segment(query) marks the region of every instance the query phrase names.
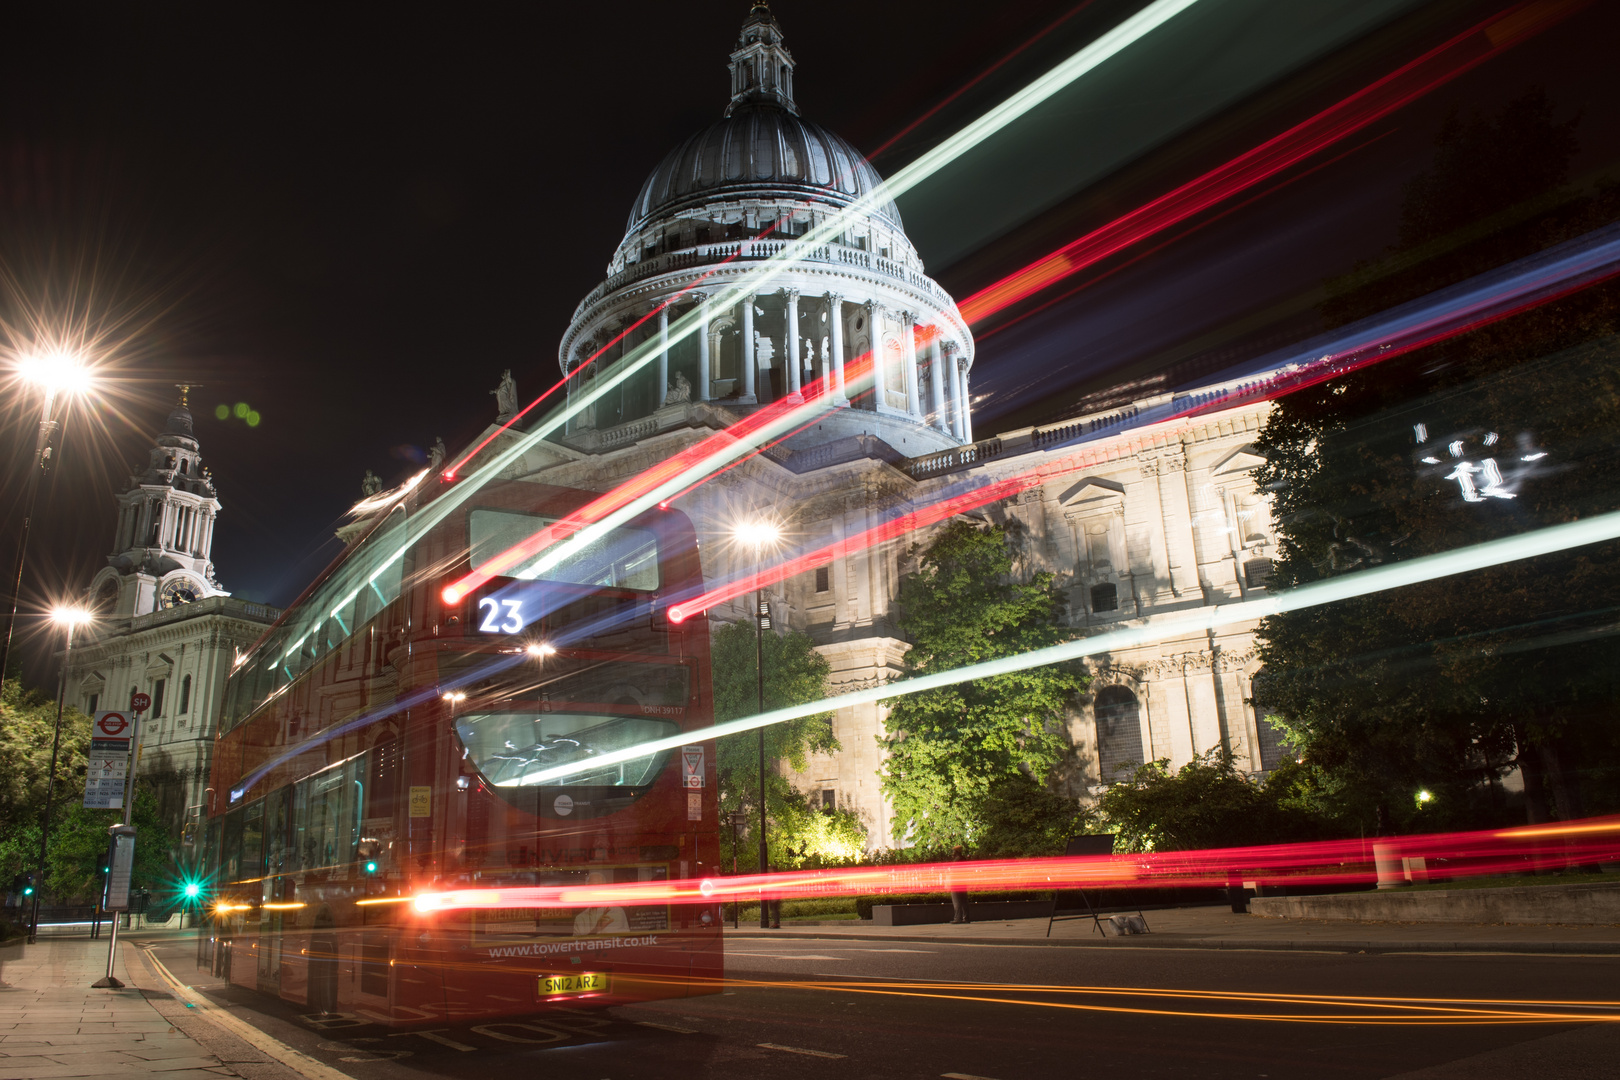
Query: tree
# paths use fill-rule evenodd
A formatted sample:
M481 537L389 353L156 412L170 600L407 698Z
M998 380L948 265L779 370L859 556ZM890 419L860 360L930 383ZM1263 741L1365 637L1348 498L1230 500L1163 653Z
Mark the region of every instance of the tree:
M812 752L835 752L841 746L833 734L830 711L765 727L766 792L768 856L776 868L856 858L865 847L865 832L855 815L849 811L823 812L770 764L786 760L796 771L804 769ZM739 852L732 852L730 828L722 828L722 857L728 863L735 853L739 867L756 868L759 801L758 734L747 732L718 739L719 805L723 824L738 810L746 814L746 830L738 836ZM783 634L767 633L762 637L766 711L822 700L829 666L806 633L794 631ZM711 650L716 722L754 715L759 712L755 628L747 622L725 626L714 634Z
M40 817L45 803L56 720L56 699L25 687L19 679L7 679L0 694L0 874L8 881L17 873L36 869L39 857ZM56 810L52 818L59 823L68 803L82 798L86 754L89 744L90 720L76 709L68 708L63 712L61 741L56 773Z
M1020 773L992 780L980 809L984 830L978 839L975 853L984 857L1052 856L1064 854L1069 838L1088 831L1096 822L1095 812L1080 805L1078 800L1060 795Z
M75 899L89 904L99 894L108 846L109 827L122 821L122 811L83 808L81 799L69 799L60 820L53 828L45 885L52 896L64 902ZM164 824L154 787L138 781L132 823L138 828L130 888L152 890L162 900L177 882L172 860L175 839Z
M1064 724L1065 711L1087 684L1081 664L1050 665L890 700L882 742L889 755L880 785L894 807L893 835L896 842L934 849L979 842L986 830L985 804L995 781L1022 777L1041 787L1070 752ZM1050 573L1037 572L1023 582L1015 572L1015 545L1023 538L1016 525L984 525L959 520L946 527L921 554L920 568L900 582L898 626L913 644L905 659L906 675L914 677L1055 645L1073 635L1061 625L1061 604Z
M1263 781L1236 770L1230 750L1215 747L1172 773L1167 758L1140 765L1129 779L1110 785L1099 800L1099 808L1116 834L1116 850L1135 851L1189 850L1264 844L1306 839L1322 828L1312 813L1287 801L1296 786L1293 770L1281 769Z
M56 716L56 701L9 678L0 694L0 876L9 881L16 873L36 870L39 861L40 821L45 802ZM100 871L108 846L108 827L123 819L120 811L86 809L82 806L87 752L90 739L90 718L69 707L63 713L49 845L42 891L53 903L90 902L100 893ZM171 879L171 856L175 841L161 820L155 795L147 784L138 784L134 817L138 832L132 886L157 889Z
M1484 823L1508 812L1496 779L1517 765L1525 778L1525 811L1532 821L1615 807L1617 659L1611 614L1593 599L1620 594L1620 547L1608 543L1268 618L1260 626L1263 673L1255 692L1314 770L1301 795L1349 831L1379 832ZM1614 510L1620 498L1611 480L1612 434L1620 424L1620 289L1608 283L1277 401L1256 447L1267 459L1256 479L1272 493L1281 542L1271 585L1283 588ZM1587 232L1620 217L1620 187L1602 184L1592 194L1561 190L1575 146L1571 124L1557 124L1543 94L1532 90L1493 118L1446 122L1432 167L1410 185L1402 210L1401 245L1378 266L1362 267L1338 284L1325 312L1331 323L1347 322ZM1506 477L1488 496L1487 460ZM1420 808L1412 797L1421 788L1438 796ZM1487 159L1493 176L1476 174Z

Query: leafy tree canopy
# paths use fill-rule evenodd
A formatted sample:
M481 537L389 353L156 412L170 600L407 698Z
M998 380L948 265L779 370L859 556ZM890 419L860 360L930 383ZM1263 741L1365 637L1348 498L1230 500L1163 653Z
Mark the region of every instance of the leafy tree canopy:
M1517 764L1523 771L1530 820L1596 811L1592 793L1613 792L1620 745L1613 734L1618 660L1610 598L1620 594L1620 548L1608 543L1271 618L1261 624L1262 674L1255 694L1313 768L1312 799L1345 830L1383 831L1485 822L1506 814L1505 796L1492 782ZM1267 459L1256 479L1273 494L1280 549L1271 582L1281 588L1590 516L1620 506L1613 468L1613 433L1620 425L1620 291L1611 282L1276 401L1256 448ZM1540 93L1533 90L1492 118L1447 122L1432 167L1410 186L1402 213L1402 245L1376 274L1363 269L1327 306L1329 321L1347 322L1594 229L1620 216L1620 187L1600 185L1594 194L1561 191L1575 139ZM1411 799L1419 788L1445 795L1420 811ZM1471 172L1488 157L1505 176L1481 178ZM1504 479L1488 495L1487 461Z
M18 679L8 679L0 695L0 877L9 882L15 874L38 868L41 816L44 808L56 717L56 700L23 686ZM47 903L91 903L100 892L100 870L107 848L109 826L123 820L119 811L86 809L82 806L91 719L69 707L63 713L50 838L42 895ZM160 890L172 879L170 858L175 841L162 822L155 796L142 785L137 796L134 818L138 833L132 886Z
M1166 758L1140 765L1129 779L1113 784L1103 793L1098 807L1116 833L1115 850L1132 851L1188 850L1276 843L1309 838L1321 830L1321 825L1307 809L1290 803L1297 784L1293 768L1278 769L1269 780L1257 780L1235 769L1231 754L1216 747L1173 772Z
M824 812L772 766L782 760L802 771L811 752L833 752L841 748L832 731L832 713L824 713L765 727L766 793L768 854L772 865L783 868L858 858L865 846L865 829L850 811ZM729 865L735 853L740 870L756 867L759 811L758 733L746 732L717 740L723 860ZM762 638L766 711L823 699L829 664L803 632L767 633ZM749 622L726 626L714 634L711 653L717 723L759 713L755 629ZM740 810L746 815L738 837L739 852L733 852L729 817Z
M1061 663L890 700L882 742L890 754L880 784L894 808L893 836L897 842L934 850L979 842L986 832L985 803L995 781L1022 777L1041 787L1070 751L1064 724L1065 710L1087 685L1082 665ZM913 644L905 659L907 676L918 676L1050 646L1073 636L1061 623L1061 604L1050 573L1039 572L1022 581L1015 570L1016 525L981 525L959 520L944 528L921 555L919 569L900 582L898 625Z

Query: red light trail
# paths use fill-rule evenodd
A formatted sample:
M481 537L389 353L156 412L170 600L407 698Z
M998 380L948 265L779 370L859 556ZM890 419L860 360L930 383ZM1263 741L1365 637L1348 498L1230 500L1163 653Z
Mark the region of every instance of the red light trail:
M974 324L1039 291L1292 166L1422 96L1586 5L1590 0L1543 0L1502 11L1406 64L1354 94L1228 162L1081 237L968 297L958 307L968 324Z
M411 901L418 912L535 907L587 907L668 903L704 903L968 890L1224 887L1245 881L1274 886L1356 886L1378 881L1378 863L1399 866L1401 859L1423 858L1451 877L1494 875L1610 861L1620 857L1620 816L1518 828L1202 850L993 860L792 871L717 878L587 885L490 887L418 893Z
M1498 13L1305 121L1202 176L1080 238L967 298L959 309L971 326L1104 258L1168 228L1271 177L1352 134L1587 5L1590 0L1536 0ZM685 470L700 468L708 458L728 449L765 426L781 420L801 429L815 418L802 421L788 414L794 409L818 410L829 375L805 388L804 402L785 397L620 486L566 520L545 528L442 590L445 603L457 603L481 584L643 496ZM849 540L789 562L793 570L771 574L765 586L859 548ZM731 591L729 586L671 608L675 622L761 585ZM902 534L890 523L861 534L875 536L874 543ZM662 501L665 506L719 474L713 471ZM625 335L696 285L696 281L624 331ZM942 512L944 517L984 504L959 495L960 505ZM491 434L447 472L448 477L504 429ZM788 436L781 435L728 464L728 469ZM917 346L924 346L938 330L925 326L917 329ZM510 421L508 427L567 381L567 377ZM918 519L930 525L944 519L931 508ZM858 381L851 365L846 365L847 380Z
M506 431L558 390L562 388L579 372L584 370L599 357L634 331L701 284L720 269L738 258L748 245L740 243L738 250L708 269L691 283L667 297L641 318L628 326L566 375L465 454L441 474L448 480L454 480L459 470L502 433ZM778 228L782 222L776 221L755 237L754 241L762 240Z

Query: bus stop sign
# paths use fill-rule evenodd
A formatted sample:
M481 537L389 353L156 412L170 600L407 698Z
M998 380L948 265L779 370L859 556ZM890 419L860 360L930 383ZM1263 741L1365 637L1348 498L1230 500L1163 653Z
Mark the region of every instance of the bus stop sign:
M151 706L151 701L150 696L144 693L138 692L131 695L131 711L138 713L146 711Z

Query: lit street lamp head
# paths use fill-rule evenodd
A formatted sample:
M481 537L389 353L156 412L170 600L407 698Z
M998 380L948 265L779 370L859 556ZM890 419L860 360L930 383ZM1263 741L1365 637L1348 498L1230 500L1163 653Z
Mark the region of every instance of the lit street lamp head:
M51 620L59 625L74 628L88 624L93 621L94 616L87 609L67 606L57 606L51 610L50 615Z
M78 355L64 350L56 349L22 357L17 369L23 379L42 388L50 395L61 393L83 394L94 387L94 379L90 368L83 363Z
M762 548L773 545L780 539L781 534L779 529L775 524L764 521L744 522L736 527L735 536L739 542L758 548Z

